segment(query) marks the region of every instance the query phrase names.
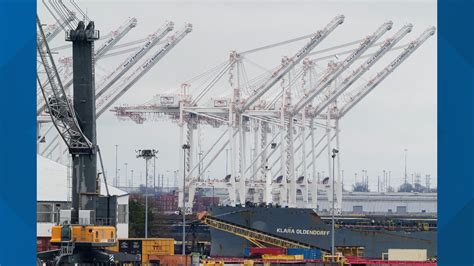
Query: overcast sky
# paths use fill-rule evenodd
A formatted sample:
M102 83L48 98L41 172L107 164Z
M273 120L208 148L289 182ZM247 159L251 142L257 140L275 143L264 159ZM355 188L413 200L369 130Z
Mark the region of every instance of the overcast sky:
M157 94L177 90L182 82L226 60L231 50L241 51L309 34L321 29L336 15L343 14L346 18L344 23L319 46L316 50L361 39L371 33L386 20L394 21L394 29L381 39L386 38L408 22L413 23L415 29L400 43L405 43L415 38L429 26L436 26L436 1L200 1L78 1L80 5L95 22L96 27L104 35L116 28L129 17L137 17L138 25L120 43L143 38L157 29L167 21L175 21L175 29L181 29L185 22L193 23L193 31L128 92L115 105L145 103ZM437 88L437 45L436 36L430 39L372 92L341 120L341 161L346 187L354 182L354 172L360 177L362 169L367 169L371 190L377 190L377 177L384 169L392 172L392 185L399 185L402 181L404 166L404 148L408 149L408 173L414 173L431 174L432 185L436 185L437 171L437 118L436 114ZM157 171L171 177L171 173L179 167L179 133L177 125L165 120L138 125L130 121L119 121L112 113L108 112L98 120L98 141L102 151L108 177L115 177L115 145L118 144L118 157L121 181L125 176L124 163L128 163L128 178L130 178L130 170L134 170L134 186L140 182L140 172L144 172L144 161L136 158L135 149L158 148ZM257 55L251 59L269 68L277 66L284 55L291 56L303 45L303 41ZM124 57L105 59L99 62L96 69L98 78L111 71ZM208 174L211 178L223 176L225 160L221 158ZM374 68L377 72L401 51L389 53L387 61L381 60ZM52 18L45 13L43 5L39 3L38 7L44 23L53 23ZM65 44L61 35L52 42L53 47ZM321 161L321 171L326 171L327 163ZM364 75L366 81L375 72ZM68 52L64 51L57 56L63 56Z

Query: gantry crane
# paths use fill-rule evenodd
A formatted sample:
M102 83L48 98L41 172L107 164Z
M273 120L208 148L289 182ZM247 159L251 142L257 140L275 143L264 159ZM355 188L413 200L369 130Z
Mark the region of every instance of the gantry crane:
M229 134L231 150L231 162L234 162L234 158L237 158L238 154L242 154L246 147L245 142L241 141L245 138L245 132L243 129L243 123L241 114L248 109L280 80L319 44L344 21L344 15L338 15L326 25L325 29L318 31L292 58L284 58L278 69L266 80L254 92L248 99L240 99L240 94L233 94L233 103L236 114L229 116ZM245 201L246 194L245 181L242 175L246 167L245 163L245 159L239 161L239 165L231 164L231 174L232 182L235 182L238 191L239 201L242 205ZM233 54L231 57L232 63L239 61L239 54ZM192 127L188 127L187 135L192 134ZM191 162L191 158L188 156L188 162ZM239 145L236 144L239 139ZM237 138L233 137L238 134ZM286 199L284 199L285 204L286 206ZM236 84L239 88L239 83ZM180 194L185 193L180 191Z
M208 76L209 83L195 98L183 91L179 95L158 95L151 101L144 105L115 107L116 116L128 117L139 123L143 123L146 114L159 115L177 122L182 131L181 142L197 147L199 154L197 163L193 164L194 153L192 149L181 151L180 159L184 157L182 152L186 152L185 179L189 191L187 204L192 204L195 188L228 188L230 205L244 203L241 199L248 200L245 191L252 189L264 190L263 202L289 205L284 191L288 191L287 169L292 169L295 183L291 189L302 190L304 206L317 208L317 199L319 175L316 171L316 160L325 151L330 151L332 142L336 139L336 147L339 146L339 129L337 121L391 72L387 70L373 79L361 89L345 92L382 57L389 52L414 46L413 42L408 45L394 46L413 29L411 24L405 25L396 33L383 41L377 42L380 37L392 27L392 22L387 22L377 29L371 36L348 44L359 44L357 48L342 52L336 55L349 55L341 61L329 64L327 69L317 76L314 70L316 59L305 58L301 68L290 70L279 79L282 83L281 93L269 102L265 94L270 94L269 80L277 78L280 71L293 62L293 58L284 58L281 66L268 72L251 85L247 82L250 97L241 96L245 90L238 80L239 74L244 76L240 63L244 58L245 53L231 52L230 63L221 65L212 72L218 74L213 78ZM230 152L230 170L222 180L202 180L201 176L227 147ZM230 72L230 98L211 98L208 104L199 104L199 102L226 70ZM201 153L199 136L196 144L192 132L202 124L226 128L217 135L207 151ZM291 94L297 91L295 80L301 76L302 86L306 88L295 105L291 105ZM302 152L302 159L296 166L284 162L290 150L294 156ZM254 145L252 151L245 146L246 141L245 131L252 132ZM363 62L353 70L348 70L351 65L364 58ZM304 81L305 72L310 74L310 82L306 85ZM299 141L299 145L293 148L287 144L289 140L293 142ZM329 184L321 184L328 194L331 190ZM376 47L375 52L363 55L370 47ZM312 181L307 176L306 169L312 169ZM250 152L252 158L249 166L245 163ZM323 134L320 139L316 139L315 131ZM403 52L403 59L412 53ZM336 104L347 103L338 109ZM254 97L259 90L262 96ZM347 44L335 46L342 49ZM288 133L293 131L300 133L296 135ZM404 60L396 59L399 64ZM417 48L423 42L417 42ZM233 77L237 77L237 82L233 81ZM187 129L185 138L183 131ZM339 204L341 196L337 196ZM399 65L393 65L392 70ZM331 161L328 169L332 168ZM195 173L199 167L199 173Z
M93 55L93 42L99 38L99 32L95 29L92 20L86 27L83 21L79 22L77 28L67 32L66 40L73 42L73 56L74 88L73 103L67 98L39 19L37 16L37 23L39 34L37 40L37 51L41 61L39 68L44 71L49 81L50 86L44 88L37 74L38 84L46 102L52 122L67 145L72 158L73 167L72 180L72 209L61 211L60 218L64 223L54 225L51 230L52 234L51 244L61 246L60 255L57 261L57 265L73 265L77 263L97 263L110 262L108 256L104 256L104 252L101 248L116 245L116 234L115 219L111 218L110 204L116 204L116 198L106 197L100 197L99 184L99 177L97 173L97 155L99 151L96 141L96 123ZM107 212L97 208L106 202Z

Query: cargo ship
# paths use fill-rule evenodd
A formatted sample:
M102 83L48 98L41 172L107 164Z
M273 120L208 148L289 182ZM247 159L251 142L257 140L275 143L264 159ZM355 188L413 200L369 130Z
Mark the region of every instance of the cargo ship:
M356 249L362 252L363 256L369 258L382 258L382 253L387 253L389 249L425 249L429 258L437 257L437 216L421 214L382 214L378 215L364 214L343 214L335 217L335 245L338 250L348 249L352 250ZM248 207L210 206L209 214L223 221L237 225L251 228L267 234L299 242L315 248L328 251L331 249L331 215L319 215L314 209L272 207L262 206ZM252 245L248 240L224 231L210 228L211 244L211 256L223 256L240 257L244 255L244 250Z

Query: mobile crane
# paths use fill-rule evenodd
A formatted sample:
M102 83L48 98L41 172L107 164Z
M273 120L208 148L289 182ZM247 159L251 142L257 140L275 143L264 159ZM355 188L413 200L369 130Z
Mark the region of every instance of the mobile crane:
M37 81L46 103L53 123L67 145L72 158L72 210L60 210L60 222L52 227L52 234L51 243L60 247L58 256L56 260L56 265L98 264L105 263L109 265L117 260L112 253L108 252L104 248L115 245L117 240L115 223L116 219L112 213L112 206L116 206L116 197L106 196L100 196L99 185L99 176L97 172L97 155L100 159L100 152L96 142L96 124L93 44L99 37L99 31L94 29L94 22L90 21L86 27L84 21L79 22L76 28L68 31L65 40L73 42L73 84L74 88L72 104L67 97L39 19L37 17L37 23L39 32L37 40L37 51L40 58L39 71L43 70L47 77L50 86L43 86L37 73Z

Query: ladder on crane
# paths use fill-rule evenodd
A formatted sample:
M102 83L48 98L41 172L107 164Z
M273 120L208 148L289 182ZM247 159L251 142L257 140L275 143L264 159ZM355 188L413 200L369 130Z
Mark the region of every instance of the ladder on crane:
M283 248L315 248L313 246L278 236L273 235L262 231L244 226L234 224L230 222L224 221L215 217L210 216L206 211L198 213L198 219L202 223L207 225L213 228L242 237L254 244L258 247L265 247L265 244Z

